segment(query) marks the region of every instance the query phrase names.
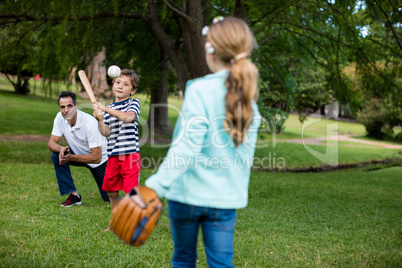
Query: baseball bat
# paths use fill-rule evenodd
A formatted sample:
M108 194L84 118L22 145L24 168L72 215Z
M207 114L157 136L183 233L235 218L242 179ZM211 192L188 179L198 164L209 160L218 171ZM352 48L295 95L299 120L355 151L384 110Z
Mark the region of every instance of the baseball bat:
M85 72L86 71L80 70L78 73L78 74L83 85L91 101L91 103L96 102L97 102L93 92L92 88ZM99 113L97 116L98 119L101 120L104 118L103 113Z

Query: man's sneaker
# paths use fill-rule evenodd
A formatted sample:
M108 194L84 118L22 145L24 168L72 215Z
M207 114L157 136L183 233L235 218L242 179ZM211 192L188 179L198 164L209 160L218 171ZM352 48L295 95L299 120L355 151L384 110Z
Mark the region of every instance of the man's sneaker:
M70 194L66 201L65 200L62 204L61 202L61 206L68 207L70 207L74 205L81 205L81 196L79 195Z

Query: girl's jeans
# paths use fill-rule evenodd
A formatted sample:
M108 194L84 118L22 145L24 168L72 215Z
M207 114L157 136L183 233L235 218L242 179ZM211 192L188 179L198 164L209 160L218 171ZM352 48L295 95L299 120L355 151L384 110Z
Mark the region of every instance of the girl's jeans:
M205 250L209 267L233 267L232 261L233 257L233 242L234 230L236 219L236 209L220 209L188 205L172 201L168 201L169 216L171 225L171 229L174 245L174 252L172 260L173 267L196 267L197 253L197 240L199 225L201 225Z

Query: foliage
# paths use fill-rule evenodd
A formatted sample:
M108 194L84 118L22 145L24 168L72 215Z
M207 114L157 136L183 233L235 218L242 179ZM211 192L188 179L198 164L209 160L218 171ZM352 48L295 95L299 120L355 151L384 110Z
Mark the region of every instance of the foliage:
M29 68L27 59L30 57L29 50L30 37L29 26L25 29L19 28L16 29L10 26L5 26L0 32L0 51L4 52L0 54L0 72L5 74L7 79L13 86L17 94L25 95L30 92L28 79L33 75L31 68ZM12 76L16 76L15 80Z
M394 133L393 128L396 126L402 126L402 108L393 106L391 100L385 101L378 99L373 98L366 101L364 106L361 111L358 112L358 121L365 126L369 136L373 137L377 139L394 139Z
M271 93L277 91L288 105L302 111L307 108L318 108L331 102L335 99L344 104L348 103L354 115L360 108L363 102L363 98L372 93L391 94L395 97L394 106L400 105L400 86L396 82L400 73L402 50L397 36L401 36L401 28L398 24L398 17L400 5L397 1L380 2L362 1L292 1L285 4L271 0L270 5L265 5L261 2L253 1L257 10L267 10L268 15L260 20L255 20L253 27L259 46L255 59L259 64L262 80L269 81ZM353 63L361 78L361 94L356 94L355 84L342 71ZM381 60L385 62L382 68L378 68L375 63ZM366 28L370 29L367 33L363 34ZM259 14L255 9L253 14ZM281 108L286 111L287 107Z
M401 2L396 0L389 1L365 1L365 8L360 8L356 14L356 18L360 25L364 26L367 31L367 35L364 39L364 49L355 51L358 56L365 51L371 51L375 52L369 57L359 57L355 60L356 66L356 74L359 78L360 98L363 111L358 114L365 117L358 119L361 121L365 121L367 126L371 126L366 130L374 136L381 137L392 136L392 126L400 124L400 118L399 123L395 123L393 118L399 112L402 105L402 96L400 93L402 89L402 79L401 75L402 67L402 42L401 38L402 34L401 19L400 15L401 7ZM375 115L366 109L370 106L381 111L382 115ZM367 113L372 115L367 117ZM378 121L375 125L374 121Z
M261 95L257 103L258 105L259 111L261 115L263 118L260 128L261 131L265 131L269 133L278 133L278 134L282 133L285 129L285 123L288 118L289 114L279 108L273 108L268 106L264 101L264 97L262 96Z
M258 50L251 57L259 67L262 83L260 88L267 93L262 101L268 107L281 109L285 114L295 109L300 112L325 105L335 99L342 104L348 103L353 113L360 109L366 96L384 99L391 95L393 107L401 106L400 80L402 49L400 19L400 4L398 0L382 1L359 1L355 0L337 1L296 0L284 2L280 0L268 1L261 0L211 1L192 0L188 1L170 0L144 1L133 4L129 1L56 1L50 1L51 4L33 0L19 1L3 1L0 16L0 25L2 46L0 58L4 62L10 63L7 54L12 58L26 52L27 56L18 61L18 66L46 78L49 84L54 80L68 79L74 66L83 69L103 46L107 49L106 65L115 64L137 70L142 77L140 88L143 92L156 92L161 89L160 80L160 68L167 60L176 79L169 79L170 83L177 83L177 87L170 85L171 90L178 87L184 90L185 82L189 79L205 75L208 71L204 57L203 40L200 33L203 26L209 24L215 15L242 17L250 26L255 34ZM360 88L356 90L356 83L342 71L353 64L359 78Z
M306 108L310 108L328 104L328 100L333 98L344 99L350 88L345 85L338 71L347 63L346 58L347 44L351 43L356 32L347 30L351 11L336 2L335 6L329 3L320 3L312 1L297 2L284 4L277 2L278 6L271 5L272 12L276 11L275 15L266 18L254 26L257 39L260 45L257 58L261 70L261 75L264 81L269 81L273 90L280 92L289 108L285 107L285 112L295 108L301 111ZM333 11L339 7L339 13L345 16L341 19L341 15ZM350 97L346 101L353 101Z
M394 137L395 140L399 142L402 142L402 132L398 132L400 133L397 133Z

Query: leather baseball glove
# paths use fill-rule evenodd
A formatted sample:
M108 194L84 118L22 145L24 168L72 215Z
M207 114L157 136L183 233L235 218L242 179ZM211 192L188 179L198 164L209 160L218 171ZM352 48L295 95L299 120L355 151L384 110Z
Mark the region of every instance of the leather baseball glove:
M125 195L112 210L112 218L110 224L112 231L125 243L137 247L143 245L150 235L157 223L161 214L163 206L161 201L153 190L145 186L141 186L138 188L136 187L132 189L130 193Z

